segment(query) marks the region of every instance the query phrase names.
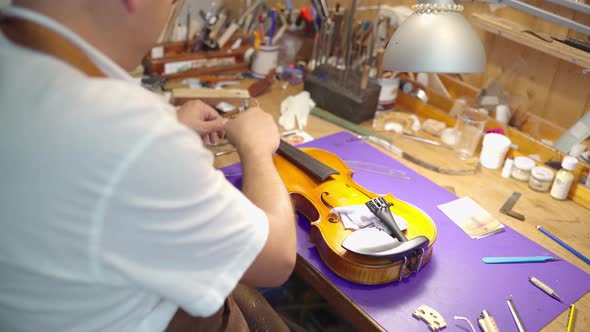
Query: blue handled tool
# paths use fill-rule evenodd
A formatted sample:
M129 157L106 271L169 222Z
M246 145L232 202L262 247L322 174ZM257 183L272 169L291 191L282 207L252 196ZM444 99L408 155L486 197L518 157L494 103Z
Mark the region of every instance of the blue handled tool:
M273 7L271 10L271 22L269 34L269 45L272 46L275 33L276 19L276 9Z
M487 264L497 264L518 263L529 263L544 262L555 259L553 256L524 256L522 257L486 257L482 258L482 261Z
M575 255L579 258L583 260L586 264L590 264L590 259L557 237L542 227L543 226L537 225L537 229L546 235L566 249Z

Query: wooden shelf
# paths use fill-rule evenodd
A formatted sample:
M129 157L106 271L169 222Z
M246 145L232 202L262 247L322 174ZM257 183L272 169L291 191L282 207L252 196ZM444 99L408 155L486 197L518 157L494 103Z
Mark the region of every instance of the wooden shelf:
M413 112L420 117L433 119L444 122L449 127L454 127L456 119L450 113L453 102L431 90L426 87L421 86L416 82L413 83L425 90L429 98L428 104L424 103L419 99L414 96L399 91L396 101L396 105ZM545 161L553 160L559 161L563 159L565 155L554 148L543 143L529 133L520 130L500 123L493 119L489 119L486 125L485 129L502 128L506 134L519 149L517 150L510 149L508 156L527 155L534 154L539 155L542 161L537 164L541 165ZM590 173L590 164L580 161L575 171L575 180L568 197L578 204L590 210L590 188L585 186L579 182L579 178L584 175ZM445 82L447 90L452 94L457 91L462 91L462 95L474 93L478 90L474 88L469 89L465 83L451 78L449 76L441 75L441 81ZM532 116L525 122L534 121L538 124L541 129L550 124L539 121L542 119L533 119ZM554 127L551 132L555 135L564 129Z
M585 52L556 41L549 42L524 31L532 31L527 27L506 19L492 15L474 13L472 16L473 23L485 30L524 45L569 62L580 66L584 68L590 68L590 53Z

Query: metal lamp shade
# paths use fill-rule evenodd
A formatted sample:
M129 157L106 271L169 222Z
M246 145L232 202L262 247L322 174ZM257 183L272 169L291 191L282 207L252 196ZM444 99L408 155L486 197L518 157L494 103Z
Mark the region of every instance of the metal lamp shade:
M455 73L475 73L485 71L486 58L484 49L478 35L471 27L465 18L458 12L445 11L433 13L415 12L403 22L395 32L387 46L384 56L383 69L408 72Z

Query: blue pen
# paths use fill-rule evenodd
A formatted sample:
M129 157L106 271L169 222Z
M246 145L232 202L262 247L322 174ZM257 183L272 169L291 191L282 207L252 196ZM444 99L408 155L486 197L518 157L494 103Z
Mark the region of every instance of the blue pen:
M590 259L589 259L579 252L561 240L539 225L538 224L537 229L565 248L566 249L581 259L587 264L590 264Z
M275 31L276 12L276 9L273 7L271 11L271 22L269 34L269 45L272 46L272 41L274 37Z
M486 257L482 258L482 261L487 264L496 264L517 263L529 263L544 262L555 259L553 256L524 256L522 257Z

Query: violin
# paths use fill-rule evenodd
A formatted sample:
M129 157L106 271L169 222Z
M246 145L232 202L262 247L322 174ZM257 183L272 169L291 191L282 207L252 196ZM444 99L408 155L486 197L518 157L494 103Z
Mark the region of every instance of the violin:
M389 194L381 196L362 187L352 179L353 171L337 156L325 150L314 148L305 148L299 149L281 140L277 153L273 158L274 163L289 192L296 211L305 217L311 224L310 238L316 247L322 260L334 273L349 281L362 284L382 284L400 280L418 271L432 257L433 245L437 236L436 226L428 215L416 207ZM391 235L374 228L354 230L346 229L338 213L330 212L333 207L350 206L364 203L390 230ZM403 233L395 222L392 212L404 218L409 225ZM378 244L385 238L383 245Z

